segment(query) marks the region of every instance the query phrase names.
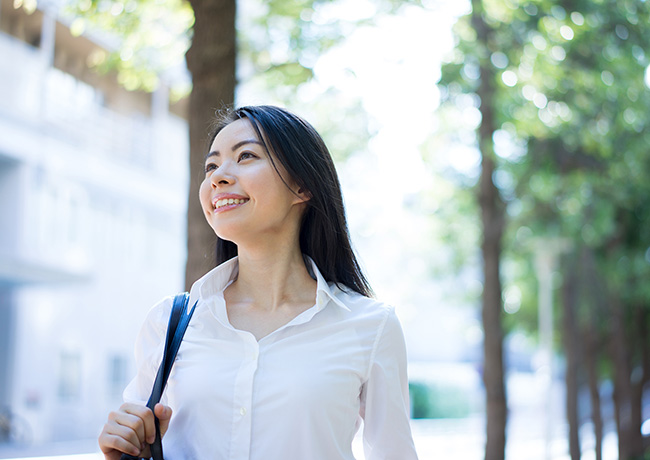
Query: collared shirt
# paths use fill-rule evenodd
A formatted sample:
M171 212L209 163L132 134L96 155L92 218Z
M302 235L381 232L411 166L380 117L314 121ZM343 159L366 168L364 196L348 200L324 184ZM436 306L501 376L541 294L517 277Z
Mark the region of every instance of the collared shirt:
M173 414L163 445L166 460L192 459L247 460L354 460L351 445L362 419L364 452L367 460L417 460L410 430L408 389L404 336L393 308L349 290L327 283L312 260L307 259L317 283L316 304L259 341L249 332L236 329L229 323L223 291L238 275L238 260L234 258L212 270L193 285L190 292L190 305L198 302L175 361L162 402L172 407ZM163 300L150 311L136 342L137 375L124 391L124 400L144 404L148 398L162 355L167 324L172 304L172 297Z

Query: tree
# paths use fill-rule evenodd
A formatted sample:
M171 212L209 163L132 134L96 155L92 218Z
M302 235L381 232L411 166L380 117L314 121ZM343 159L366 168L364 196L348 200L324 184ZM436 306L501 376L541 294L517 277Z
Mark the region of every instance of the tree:
M472 14L457 25L457 34L462 37L458 48L460 52L456 60L443 68L443 84L447 85L450 100L464 91L473 92L478 96L481 119L477 132L477 142L481 157L481 172L476 194L481 216L482 234L481 248L484 280L482 295L482 317L484 336L483 380L486 392L486 460L501 459L505 457L507 411L506 392L504 378L502 309L501 264L501 252L502 238L505 226L505 206L493 178L497 167L493 141L493 135L497 128L498 118L495 89L495 73L490 61L491 49L498 45L495 35L494 25L489 23L484 4L481 0L472 0ZM464 65L463 73L459 72Z
M215 109L234 104L236 80L236 0L189 0L194 12L195 20L193 28L192 44L186 54L187 65L192 77L192 91L190 95L189 113L190 167L190 187L188 205L187 234L188 238L188 254L185 283L188 290L192 283L215 265L215 252L216 242L214 232L206 222L198 197L198 190L204 175L203 170L204 158L208 147L206 143L209 120L214 119Z
M644 198L645 181L631 166L640 171L647 171L647 161L641 153L645 140L638 134L647 123L647 117L637 116L640 101L648 94L643 89L643 72L648 62L634 51L647 37L647 22L639 19L647 16L647 8L642 2L612 3L607 17L600 14L602 5L586 2L538 2L529 15L535 19L530 48L526 56L527 74L521 71L523 66L508 69L517 80L513 87L522 91L511 93L519 99L520 109L513 113L512 121L517 136L526 140L528 153L511 173L518 177L518 194L527 210L522 219L534 224L542 232L573 238L575 257L584 263L578 270L591 275L591 286L582 286L577 321L578 327L574 332L589 336L588 376L595 378L597 361L608 361L614 381L620 459L641 455L640 415L641 399L633 394L637 384L631 382L632 370L642 360L634 356L634 341L641 350L648 347L637 342L643 335L631 328L630 318L639 315L639 324L648 324L643 315L648 301L633 280L639 276L635 271L644 268L642 264L633 265L622 277L613 275L622 257L639 258L648 242L622 235L645 235L646 204ZM597 384L591 380L594 426L601 427ZM592 354L598 349L598 342L609 343L609 356ZM637 306L627 302L628 293L635 293ZM576 434L572 438L574 457L578 455ZM565 318L571 315L570 304L565 302ZM566 349L567 357L579 353L574 349ZM572 434L577 432L577 420L572 420ZM595 340L593 334L600 331L605 335ZM567 269L565 284L572 282ZM597 440L602 438L601 428L597 428ZM614 152L624 152L625 160ZM580 257L581 252L595 257Z
M602 423L598 382L607 377L613 378L620 459L643 456L644 447L640 429L643 386L650 377L647 334L650 294L641 279L648 276L650 239L647 174L650 168L647 156L648 124L647 107L649 95L642 76L649 63L641 47L649 40L648 5L642 1L528 1L484 2L481 17L491 29L492 46L487 48L490 63L485 60L480 21L471 30L466 22L460 22L456 30L460 40L454 56L445 68L449 102L466 94L477 93L485 77L492 81L493 131L498 160L492 178L509 207L510 229L506 228L518 249L525 248L526 235L569 238L574 245L570 263L564 263L563 309L565 353L570 362L585 362L598 447L602 444ZM571 456L579 458L577 398L568 398ZM581 367L569 369L567 384L568 395L575 395ZM529 263L518 263L524 270L514 282L530 287ZM505 253L510 260L522 257L506 245ZM482 124L486 113L484 96L480 97ZM577 347L576 336L585 337L583 347ZM484 72L482 62L489 66L493 73ZM572 276L573 266L582 276ZM535 298L524 293L524 299Z
M504 459L505 454L507 407L504 378L502 312L502 294L500 270L502 237L505 223L505 209L498 189L493 181L496 166L493 142L493 135L496 128L496 120L494 100L494 72L489 60L489 50L494 44L492 28L485 21L482 0L473 0L471 22L477 34L478 62L480 78L476 92L480 99L481 124L478 130L478 143L481 154L481 171L478 192L478 200L480 205L482 228L482 245L484 283L482 297L482 312L484 335L484 359L483 380L486 392L487 439L485 456L486 460Z
M647 225L648 214L647 181L643 173L649 171L643 133L649 120L641 108L649 102L642 76L649 60L638 50L648 39L648 6L643 2L606 2L608 14L602 15L603 4L590 1L532 2L528 5L529 44L517 66L508 67L503 73L503 80L510 83L512 101L505 102L513 134L527 143L527 155L509 171L518 181L517 194L524 212L521 219L542 233L572 238L578 272L591 274L588 280L575 281L566 265L564 284L579 283L580 298L565 303L564 317L571 323L572 305L576 307L576 328L567 328L566 344L575 343L570 336L578 334L589 338L586 349L580 352L573 345L565 349L568 358L590 352L586 360L592 393L594 425L599 442L602 434L596 378L598 361L606 361L614 382L620 459L634 458L643 455L641 431L641 388L647 378L645 357L648 347L642 327L647 327L648 293L636 281L647 273L647 263L640 263L649 243ZM571 421L572 456L579 457L576 416ZM609 355L595 356L600 342L609 344ZM635 260L624 271L620 264ZM577 289L565 285L565 292ZM568 393L576 392L574 382ZM568 406L568 412L575 413L574 407Z
M80 0L70 3L69 10L75 18L72 26L80 33L85 22L104 30L109 30L118 41L115 52L97 59L95 65L102 71L116 70L120 81L130 90L154 91L159 84L158 75L168 71L169 67L181 65L184 53L192 83L189 99L188 119L190 156L189 160L190 186L188 197L187 242L188 253L185 280L186 290L197 279L214 266L216 241L213 230L206 223L198 198L198 190L203 174L203 160L208 147L206 144L210 120L214 118L216 110L233 105L235 96L237 42L236 23L236 0L174 0L162 3L154 0L139 0L128 2L121 0Z

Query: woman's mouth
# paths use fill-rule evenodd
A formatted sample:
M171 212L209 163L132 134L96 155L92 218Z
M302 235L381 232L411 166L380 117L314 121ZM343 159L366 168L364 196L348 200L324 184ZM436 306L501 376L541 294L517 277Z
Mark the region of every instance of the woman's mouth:
M219 199L213 202L213 204L215 211L219 211L231 208L242 204L250 200L247 199L231 198L222 198L224 199Z

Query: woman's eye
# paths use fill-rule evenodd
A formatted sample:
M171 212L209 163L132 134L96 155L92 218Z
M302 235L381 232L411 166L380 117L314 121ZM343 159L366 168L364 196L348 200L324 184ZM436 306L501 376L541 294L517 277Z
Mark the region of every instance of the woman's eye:
M216 169L217 169L217 165L213 163L208 163L205 167L205 173L208 173Z
M255 156L253 153L249 152L242 152L239 157L239 161L250 158L254 158Z

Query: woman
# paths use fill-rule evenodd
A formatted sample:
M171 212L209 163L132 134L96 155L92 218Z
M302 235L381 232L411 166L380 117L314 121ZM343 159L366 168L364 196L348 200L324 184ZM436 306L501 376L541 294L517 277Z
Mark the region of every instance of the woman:
M330 154L318 133L307 122L285 110L268 105L230 110L216 125L205 163L205 178L200 189L200 200L207 220L216 233L218 266L192 285L189 305L199 300L172 371L163 401L154 408L160 423L166 459L353 460L351 443L363 419L366 460L383 459L406 460L417 459L410 431L405 347L402 331L393 309L370 298L370 289L351 248L338 178ZM167 298L151 310L136 343L137 375L124 392L126 403L110 415L98 441L106 459L119 459L121 452L148 457L148 446L155 434L153 413L143 405L149 395L161 355L172 298Z

